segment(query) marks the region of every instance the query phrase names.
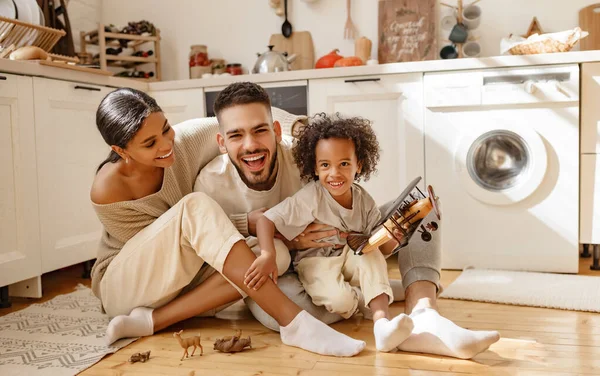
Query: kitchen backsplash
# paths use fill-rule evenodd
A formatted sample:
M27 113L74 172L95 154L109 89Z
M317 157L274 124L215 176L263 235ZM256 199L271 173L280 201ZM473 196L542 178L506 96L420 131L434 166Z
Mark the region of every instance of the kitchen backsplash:
M69 10L74 28L88 30L98 19L106 24L126 25L128 21L149 20L161 29L163 58L163 80L187 79L189 75L188 58L191 45L200 44L207 45L210 58L223 58L229 63L241 63L246 70L251 70L256 60L256 53L265 51L271 34L280 33L283 17L277 16L266 0L169 0L70 0ZM549 32L571 29L578 25L578 10L598 0L572 0L568 1L548 0L482 0L477 4L482 10L481 26L474 32L481 45L481 56L499 56L500 40L512 33L520 35L525 33L533 17L537 17L544 31ZM311 31L315 49L315 60L336 48L345 56L354 55L354 41L343 39L346 10L346 0L288 0L288 17L295 31ZM377 56L377 31L378 9L376 0L352 0L352 17L360 35L369 38L373 43L372 57ZM449 14L449 8L438 5L438 27L440 17ZM438 51L444 44L445 35L438 31ZM439 0L453 5L455 0ZM466 5L472 1L464 0Z

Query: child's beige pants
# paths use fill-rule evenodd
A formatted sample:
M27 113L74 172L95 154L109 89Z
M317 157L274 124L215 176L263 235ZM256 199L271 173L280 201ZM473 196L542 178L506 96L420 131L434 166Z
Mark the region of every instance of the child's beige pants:
M365 307L367 307L371 300L382 294L388 295L390 305L393 301L393 296L388 277L387 265L384 257L381 252L377 250L361 256L356 256L349 247L345 246L341 255L332 257L307 257L300 260L297 267L298 276L306 291L311 297L314 304L318 306L323 306L330 312L339 314L345 318L349 318L356 312L359 302L358 293L354 287L360 287L364 296Z

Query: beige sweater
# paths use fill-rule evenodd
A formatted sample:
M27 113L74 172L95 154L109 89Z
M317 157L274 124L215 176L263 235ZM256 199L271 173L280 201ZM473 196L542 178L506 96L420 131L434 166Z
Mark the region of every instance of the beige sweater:
M120 202L104 205L92 204L100 221L105 226L95 265L92 270L92 289L96 296L100 297L99 284L108 266L124 245L130 239L177 203L182 198L193 191L193 185L201 169L219 154L216 138L218 131L218 125L217 118L210 118L189 120L174 126L176 134L174 147L175 161L173 165L165 170L162 187L158 192L140 199ZM274 120L278 120L284 129L291 129L299 118L277 108L272 108Z

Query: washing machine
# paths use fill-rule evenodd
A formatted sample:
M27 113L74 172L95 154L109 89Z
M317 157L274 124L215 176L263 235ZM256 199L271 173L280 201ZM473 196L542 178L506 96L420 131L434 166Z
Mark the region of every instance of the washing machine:
M443 204L444 232L442 239L442 267L446 269L462 269L469 267L494 269L573 273L578 272L579 158L579 65L565 65L511 69L470 71L426 74L424 80L426 113L425 118L425 183L434 187Z

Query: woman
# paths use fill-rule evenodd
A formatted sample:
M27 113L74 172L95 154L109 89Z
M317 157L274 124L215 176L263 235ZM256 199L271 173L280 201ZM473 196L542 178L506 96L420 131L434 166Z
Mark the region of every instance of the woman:
M112 318L107 331L107 342L111 343L120 338L150 335L175 323L248 296L252 298L279 323L282 343L325 355L352 356L363 350L366 344L338 332L317 320L288 299L270 279L258 292L244 285L244 274L256 258L222 209L209 197L201 193L192 193L193 184L200 169L218 153L215 136L219 129L216 119L183 122L175 129L171 127L155 100L143 92L125 87L108 94L98 108L96 119L98 129L112 151L98 169L91 190L91 199L97 214L105 229L101 248L92 273L92 289L101 300L105 310Z

